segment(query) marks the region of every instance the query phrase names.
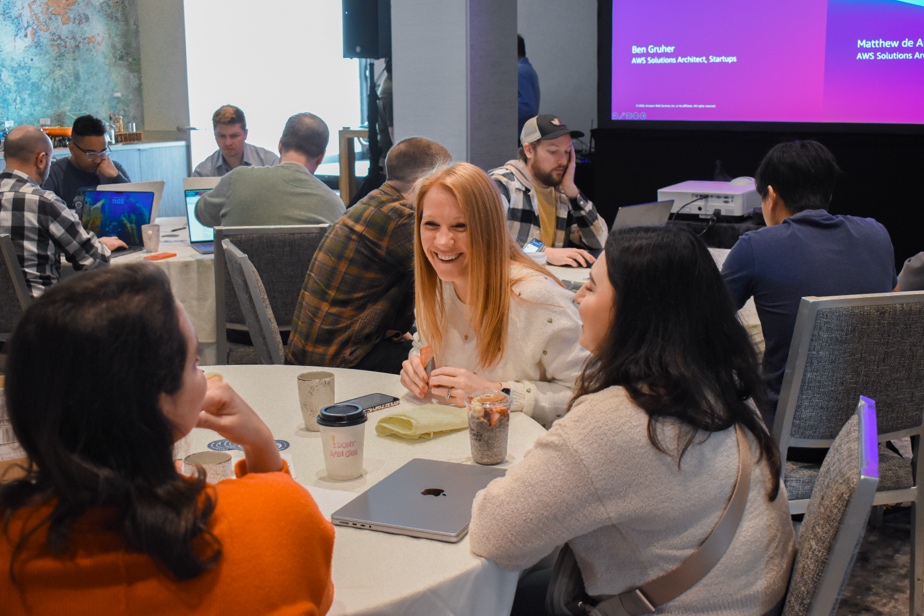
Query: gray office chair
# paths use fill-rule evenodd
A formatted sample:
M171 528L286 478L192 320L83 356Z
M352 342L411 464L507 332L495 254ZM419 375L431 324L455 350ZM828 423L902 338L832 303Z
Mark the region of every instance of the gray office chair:
M876 403L861 396L854 416L843 426L833 443L819 471L812 496L808 504L796 545L796 555L783 612L783 616L829 616L835 613L863 537L879 480Z
M22 269L17 258L15 248L9 235L0 235L0 253L2 253L3 266L0 270L0 320L0 341L4 341L11 334L23 311L31 304L32 300Z
M260 277L247 255L240 251L229 239L224 239L222 244L225 263L229 274L247 326L258 355L261 364L282 364L284 359L284 351L278 327L272 316L270 304Z
M231 330L244 331L248 329L240 305L233 294L228 291L232 284L226 267L222 241L230 238L235 246L248 256L263 283L275 323L285 341L288 337L299 294L312 258L329 225L299 225L289 226L215 227L215 287L216 291L217 363L254 363L252 349L228 343L227 332Z
M805 512L819 473L819 464L787 460L791 448L828 448L849 417L845 411L862 392L878 401L879 453L881 478L873 505L912 502L911 543L912 554L910 576L911 596L910 613L920 616L924 607L924 584L920 579L924 572L924 495L918 486L924 472L924 458L920 451L921 438L924 433L924 291L802 299L797 319L773 429L784 462L784 479L793 515ZM885 447L885 442L904 437L911 437L914 457L909 461Z

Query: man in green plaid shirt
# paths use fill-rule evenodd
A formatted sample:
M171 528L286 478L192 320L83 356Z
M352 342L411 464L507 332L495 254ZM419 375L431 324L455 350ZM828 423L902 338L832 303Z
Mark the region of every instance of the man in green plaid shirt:
M409 330L414 320L414 208L408 196L417 180L435 167L450 162L450 154L442 145L424 138L414 137L399 142L389 150L385 163L387 181L348 210L327 232L313 258L299 297L288 345L286 363L363 369L398 374L411 348Z

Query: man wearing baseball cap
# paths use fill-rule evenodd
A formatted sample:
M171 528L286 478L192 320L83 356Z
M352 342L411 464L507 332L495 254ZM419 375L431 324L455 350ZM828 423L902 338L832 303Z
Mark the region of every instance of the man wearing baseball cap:
M531 240L538 239L543 243L549 265L589 266L595 259L587 250L601 250L608 234L607 224L598 214L594 206L580 191L574 183L575 157L571 137L583 137L583 132L571 130L555 115L540 115L527 121L522 130L520 139L523 145L519 152L519 158L489 172L506 202L508 229L519 245L523 246Z

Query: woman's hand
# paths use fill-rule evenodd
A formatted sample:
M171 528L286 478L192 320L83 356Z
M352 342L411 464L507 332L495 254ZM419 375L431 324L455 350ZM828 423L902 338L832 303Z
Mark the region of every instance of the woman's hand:
M441 403L464 407L466 398L473 393L489 389L502 389L502 383L489 381L465 369L446 366L432 370L429 380L429 387L435 401Z
M428 376L419 356L415 354L403 362L400 377L402 385L413 395L419 398L424 398L428 390Z
M209 378L208 387L203 403L203 409L198 416L197 427L213 430L232 442L242 445L248 465L248 472L270 472L282 470L282 462L271 431L265 423L247 402L243 400L231 386L217 378Z

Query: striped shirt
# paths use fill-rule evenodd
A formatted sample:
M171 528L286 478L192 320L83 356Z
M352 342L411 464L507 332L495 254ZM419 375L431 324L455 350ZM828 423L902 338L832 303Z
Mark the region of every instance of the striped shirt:
M413 323L414 299L414 209L394 186L387 182L382 187L372 192L351 208L330 228L315 253L298 300L288 345L286 363L335 367L352 367L364 358L372 348L384 339L387 331L407 332Z
M0 234L10 234L19 263L23 270L27 285L33 297L38 297L50 286L59 280L61 268L60 256L62 252L76 270L93 268L109 264L110 250L100 243L94 234L85 230L74 212L54 192L42 189L31 177L19 171L6 169L0 172Z

